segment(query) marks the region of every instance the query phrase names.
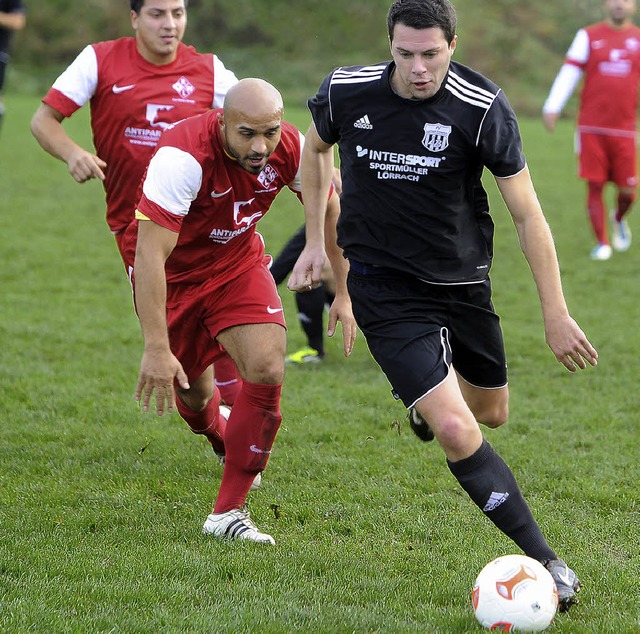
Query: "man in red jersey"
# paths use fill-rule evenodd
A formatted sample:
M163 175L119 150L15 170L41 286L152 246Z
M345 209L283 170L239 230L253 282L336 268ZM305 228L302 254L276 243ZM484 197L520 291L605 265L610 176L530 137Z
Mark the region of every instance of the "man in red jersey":
M221 106L228 88L237 82L236 76L226 68L216 55L199 53L182 43L187 21L186 0L131 0L131 21L135 36L88 45L54 83L32 119L32 132L42 147L51 154L67 163L70 174L79 183L95 178L102 179L106 194L107 220L124 260L121 244L123 231L132 220L141 179L162 131L179 120ZM91 124L96 154L84 149L67 135L61 122L89 101L91 110ZM228 357L223 357L216 363L216 378L226 403L232 406L239 386L236 371ZM133 263L125 260L125 267L129 272Z
M243 79L228 91L223 110L216 110L181 121L163 134L146 173L135 221L125 230L125 250L136 248L133 276L136 304L144 339L144 351L135 395L147 412L154 392L158 414L175 409L175 391L192 412L186 422L206 436L218 454L225 454L224 471L216 503L203 528L203 533L223 538L274 544L273 537L256 529L244 504L254 478L265 469L281 421L280 400L286 345L285 323L282 304L265 257L263 241L255 226L267 212L278 193L286 186L300 195L300 159L304 137L297 129L282 120L283 104L281 95L271 84L259 79ZM211 364L220 355L221 346L231 355L242 377L242 388L227 419L219 413L219 396L214 388ZM338 319L342 320L345 356L351 353L356 329L345 284L340 285L331 309L329 330L332 335ZM332 266L345 274L347 264L335 242L335 225L339 211L338 195L332 191L327 206L327 238Z
M608 260L613 250L609 241L603 192L606 182L613 182L617 189L616 205L611 214L612 244L615 251L626 251L631 245L631 234L626 217L636 197L637 175L636 127L638 94L640 79L640 29L631 22L636 8L636 0L607 0L604 5L607 12L606 20L579 30L567 54L566 59L555 80L543 108L543 119L547 130L553 131L561 111L583 75L584 79L579 108L577 138L580 177L588 182L587 202L588 214L597 242L590 255L593 260Z

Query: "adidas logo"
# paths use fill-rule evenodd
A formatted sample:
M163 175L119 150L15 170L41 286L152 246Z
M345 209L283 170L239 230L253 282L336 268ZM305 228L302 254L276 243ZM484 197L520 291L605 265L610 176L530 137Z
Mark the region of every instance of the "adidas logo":
M483 509L485 513L493 511L507 500L509 496L509 492L502 493L492 492L486 504Z
M368 130L372 130L373 128L372 124L370 122L368 115L364 115L364 116L355 121L354 126L355 128L359 128Z

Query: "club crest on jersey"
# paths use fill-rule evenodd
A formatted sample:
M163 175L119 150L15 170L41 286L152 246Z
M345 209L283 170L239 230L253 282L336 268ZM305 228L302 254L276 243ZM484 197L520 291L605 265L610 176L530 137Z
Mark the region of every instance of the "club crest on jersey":
M190 81L185 77L183 76L173 84L172 87L179 94L182 99L187 99L196 89Z
M267 164L257 177L258 182L265 188L263 189L268 189L277 177L278 173L271 165Z
M430 151L435 152L440 152L446 149L449 144L449 136L452 130L452 127L438 123L434 124L428 123L424 125L424 136L422 140L423 146Z
M632 37L625 40L625 46L627 50L634 52L638 51L640 44L639 40L634 37Z

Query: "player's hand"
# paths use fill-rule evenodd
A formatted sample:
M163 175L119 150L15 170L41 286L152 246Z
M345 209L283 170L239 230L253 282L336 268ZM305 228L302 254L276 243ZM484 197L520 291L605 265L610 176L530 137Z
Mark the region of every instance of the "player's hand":
M559 362L563 364L569 371L574 372L579 368L584 370L588 365L597 366L598 353L588 340L585 334L571 317L567 316L566 318L552 321L545 325L546 341Z
M140 372L134 397L136 401L142 401L142 410L148 413L152 396L155 390L156 407L157 413L161 417L165 411L173 412L176 406L175 397L174 378L183 389L189 389L188 379L179 361L170 351L145 351L142 358Z
M342 323L343 339L343 349L345 357L348 357L351 353L356 339L357 331L356 321L353 315L351 303L348 294L337 294L329 310L329 315L327 332L330 337L334 335L338 321Z
M559 117L559 113L543 113L543 122L546 129L550 132L554 132L555 130L557 121Z
M104 170L107 166L106 162L101 159L97 156L78 147L67 159L67 164L69 172L78 183L83 183L94 178L104 181L105 177Z
M309 291L318 286L322 280L322 273L326 258L323 245L313 246L308 243L305 247L295 263L287 284L288 289L295 292L302 292Z

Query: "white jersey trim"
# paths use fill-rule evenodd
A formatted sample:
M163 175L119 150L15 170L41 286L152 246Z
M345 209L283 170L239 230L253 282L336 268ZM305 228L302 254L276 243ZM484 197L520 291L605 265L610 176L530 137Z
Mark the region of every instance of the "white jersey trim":
M445 87L450 92L459 99L480 108L489 109L496 97L496 94L474 85L463 79L455 73L450 71Z
M342 67L335 70L331 79L331 84L352 84L378 81L382 76L388 64L380 65L365 66L355 70Z
M588 61L590 52L590 43L588 34L585 29L580 29L577 33L567 53L566 57L567 59L583 65Z
M214 93L213 108L219 108L223 106L224 99L226 94L231 87L239 81L236 76L231 70L227 69L221 60L214 54Z
M189 153L171 146L163 146L156 153L150 162L143 186L143 193L149 200L169 212L177 216L186 216L201 187L203 174L202 168L196 159Z

